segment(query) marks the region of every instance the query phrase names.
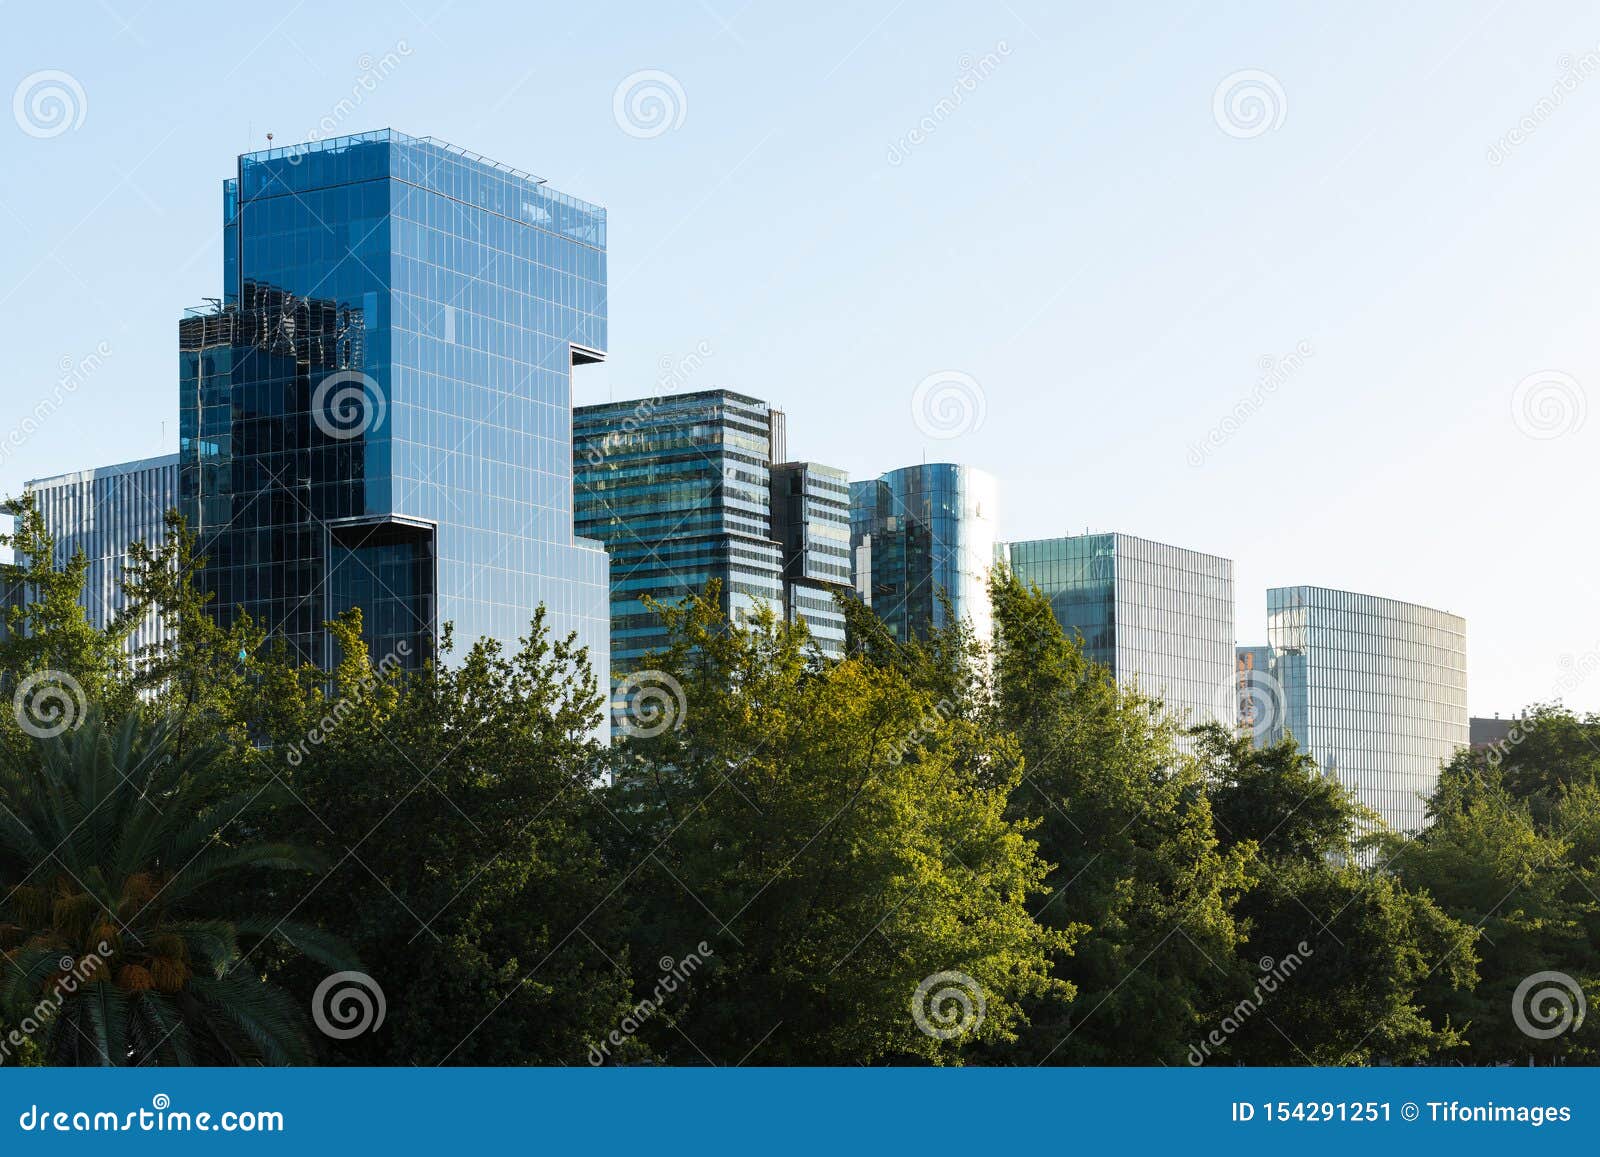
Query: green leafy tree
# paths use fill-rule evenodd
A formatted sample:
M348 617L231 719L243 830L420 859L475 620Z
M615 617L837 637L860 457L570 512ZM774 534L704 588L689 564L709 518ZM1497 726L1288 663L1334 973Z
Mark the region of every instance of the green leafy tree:
M1247 844L1221 849L1203 779L1195 761L1178 750L1176 728L1158 702L1117 686L1105 667L1087 661L1076 641L1065 638L1045 597L999 567L991 582L996 627L993 728L1018 744L1026 772L1012 794L1010 814L1035 829L1043 857L1055 865L1038 916L1052 926L1088 925L1072 957L1060 963L1056 976L1078 988L1078 999L1071 1006L1054 1003L1033 1008L1033 1027L1005 1059L1062 1064L1178 1064L1221 996L1222 962L1232 957L1242 935L1231 909L1246 882L1254 848Z
M372 663L355 613L330 625L342 656L327 690L310 704L296 731L284 729L268 754L295 795L275 820L280 830L325 849L335 868L314 890L283 905L337 929L356 946L386 998L386 1018L373 1032L324 1044L323 1057L333 1064L582 1064L590 1044L620 1022L629 1006L624 936L603 903L616 885L590 832L612 821L597 812L592 788L599 773L599 700L585 653L569 639L550 639L541 608L519 652L507 656L494 642L479 642L457 664L412 671L384 656ZM287 958L274 974L309 1002L323 976L305 962Z
M1447 1020L1428 1016L1421 991L1426 984L1468 990L1476 979L1472 929L1442 912L1427 896L1408 890L1380 866L1362 867L1359 833L1371 830L1377 821L1336 778L1323 775L1315 760L1289 740L1259 748L1245 737L1212 723L1194 732L1224 846L1249 843L1257 849L1249 886L1235 909L1245 935L1231 966L1237 974L1210 1030L1195 1042L1188 1060L1277 1065L1423 1062L1446 1054L1464 1042Z
M174 721L131 712L113 729L93 709L79 727L0 757L0 946L8 963L0 978L0 1002L14 1023L37 1022L39 1048L47 1063L68 1065L297 1063L312 1056L303 1011L280 990L263 983L252 949L273 936L332 967L346 967L350 959L338 941L305 924L238 913L234 889L255 873L313 873L324 861L307 848L253 838L250 813L264 804L260 792L218 799L210 781L221 773L217 748L195 747L176 754Z
M838 1064L895 1061L955 1063L985 1046L1014 1038L1023 1025L1021 1000L1067 1002L1072 986L1050 976L1051 960L1068 952L1078 926L1040 927L1028 908L1043 903L1046 871L1026 822L1005 815L1021 771L1014 745L990 736L915 685L900 670L856 656L825 666L807 662L807 633L762 609L740 623L722 617L715 590L677 606L660 607L674 638L643 693L658 697L629 716L637 733L616 751L618 779L608 805L620 821L612 845L633 914L636 994L654 1002L659 965L696 953L698 969L642 1026L652 1051L674 1063Z

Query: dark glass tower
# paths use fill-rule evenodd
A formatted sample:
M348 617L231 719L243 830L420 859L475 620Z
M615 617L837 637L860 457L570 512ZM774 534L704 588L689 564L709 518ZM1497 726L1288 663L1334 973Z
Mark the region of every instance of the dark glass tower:
M333 659L324 621L359 605L370 648L380 656L407 642L412 662L427 656L442 625L452 624L461 647L485 636L514 647L541 602L556 633L578 632L605 686L607 671L607 559L601 546L575 537L572 506L571 367L603 358L606 345L605 212L551 189L540 179L437 141L383 131L242 155L224 190L225 285L220 301L180 321L181 504L208 560L203 580L223 617L248 612L307 661L326 666Z
M944 597L956 616L970 622L978 638L987 643L992 633L992 608L987 586L996 551L997 486L993 476L972 467L948 463L932 463L892 470L879 478L853 482L850 487L853 573L858 596L878 614L895 638L906 640L924 635L930 626L945 626Z
M603 542L611 554L611 659L619 678L648 664L647 656L669 644L658 617L641 602L645 595L666 602L703 591L710 581L719 579L724 612L734 619L762 602L782 611L782 552L772 533L770 482L774 411L763 401L727 390L710 391L577 408L574 426L579 531Z

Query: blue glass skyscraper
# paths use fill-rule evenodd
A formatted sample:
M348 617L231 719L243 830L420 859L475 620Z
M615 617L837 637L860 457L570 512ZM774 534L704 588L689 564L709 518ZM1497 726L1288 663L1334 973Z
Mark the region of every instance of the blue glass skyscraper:
M956 617L970 622L978 638L987 644L992 633L992 606L987 582L996 557L997 486L993 476L972 467L949 463L932 463L892 470L878 478L850 483L853 580L860 598L876 612L896 639L906 640L924 635L930 626L945 626L945 598Z
M486 636L514 648L541 602L557 635L575 630L607 683L607 558L601 546L575 537L572 506L571 367L603 359L606 347L606 212L552 189L538 178L437 141L385 130L243 155L224 189L224 288L220 300L180 321L181 504L208 560L203 579L223 616L248 612L304 660L326 666L333 658L323 622L353 605L362 608L366 638L376 656L405 641L414 660L429 654L440 628L451 623L460 647Z

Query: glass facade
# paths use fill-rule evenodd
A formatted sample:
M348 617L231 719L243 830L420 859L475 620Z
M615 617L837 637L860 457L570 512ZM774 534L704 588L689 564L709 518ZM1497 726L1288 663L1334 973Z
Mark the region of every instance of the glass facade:
M33 481L26 485L54 542L56 566L62 566L81 550L87 562L85 588L80 601L92 626L104 630L126 607L122 586L131 543L142 541L153 548L166 540L165 515L178 506L178 456L167 455ZM132 630L125 645L132 656L162 640L164 630L154 612Z
M851 483L851 542L854 586L860 598L878 614L895 638L905 640L924 635L930 626L946 625L940 594L947 596L955 616L969 620L979 639L987 643L992 633L992 609L987 580L995 558L998 509L996 481L987 472L945 462L896 469L878 478Z
M179 321L182 505L208 559L204 580L223 616L247 612L309 662L325 665L333 658L324 620L359 605L375 657L407 641L413 663L428 656L439 628L450 623L462 648L485 636L514 649L541 602L556 635L576 631L607 684L606 553L573 533L571 367L603 358L606 345L605 211L551 189L538 178L437 141L381 131L243 155L224 189L224 291L219 301Z
M701 591L714 579L722 583L723 612L736 619L762 602L779 609L783 599L781 550L771 533L770 483L771 411L766 402L724 389L583 407L575 411L573 444L578 532L604 543L611 555L610 613L612 669L621 676L645 665L646 656L669 643L658 617L641 602L646 595L666 603Z
M1116 532L1012 543L1002 550L1017 578L1045 593L1064 632L1082 636L1085 656L1110 668L1118 683L1161 698L1179 721L1190 726L1220 718L1232 725L1233 710L1229 694L1235 662L1233 563L1229 560Z
M1268 739L1287 733L1397 830L1419 830L1425 823L1423 799L1436 785L1441 764L1471 740L1466 691L1465 619L1437 610L1384 598L1307 586L1268 590L1268 672L1282 696L1282 716L1268 732Z
M810 462L788 462L771 467L771 503L773 536L781 545L786 609L791 621L804 620L822 652L831 657L843 657L846 623L834 596L851 591L850 546L850 487L845 470Z

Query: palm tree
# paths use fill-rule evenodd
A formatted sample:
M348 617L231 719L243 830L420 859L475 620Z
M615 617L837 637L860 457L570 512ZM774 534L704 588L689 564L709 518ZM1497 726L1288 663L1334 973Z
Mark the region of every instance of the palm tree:
M245 874L265 870L316 871L323 858L304 848L252 839L245 814L265 801L265 789L228 793L217 748L178 750L173 720L136 710L114 729L91 709L81 726L50 739L0 747L0 999L13 1024L37 1025L35 1039L48 1064L286 1064L308 1062L312 1054L303 1012L250 966L252 947L277 934L311 958L338 970L353 967L338 941L315 929L270 920L229 918Z

